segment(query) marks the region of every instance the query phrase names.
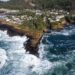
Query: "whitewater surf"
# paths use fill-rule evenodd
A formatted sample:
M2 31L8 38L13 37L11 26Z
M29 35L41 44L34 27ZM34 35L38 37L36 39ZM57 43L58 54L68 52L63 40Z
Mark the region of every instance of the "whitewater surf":
M58 32L52 31L51 33L47 33L43 35L41 42L40 40L39 51L39 57L34 56L36 55L29 54L29 52L26 52L26 51L23 44L25 44L23 43L29 39L25 36L12 36L12 37L7 34L7 31L1 31L0 29L0 75L75 75L75 26L73 25L72 27L72 25L68 27L63 28L65 29Z

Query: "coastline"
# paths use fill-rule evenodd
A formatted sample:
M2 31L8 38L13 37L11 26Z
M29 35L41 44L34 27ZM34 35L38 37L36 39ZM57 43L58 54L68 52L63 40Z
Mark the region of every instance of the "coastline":
M10 36L15 36L19 35L20 36L24 36L24 35L28 37L26 38L29 38L25 44L24 42L24 48L27 49L25 50L30 52L30 54L33 54L37 56L38 56L38 47L39 49L38 45L40 44L41 37L42 39L43 34L47 32L47 33L51 33L47 31L49 30L49 28L45 28L45 29L40 31L35 29L36 30L31 30L31 28L26 28L28 27L22 28L20 28L19 25L15 24L10 24L10 23L3 20L0 20L0 30L7 30L7 34ZM55 25L50 29L58 31L59 31L63 29L65 24L69 23L68 24L70 23L67 21L67 18L65 18L65 23L56 24L57 25L55 28ZM54 29L53 28L54 26Z
M4 24L0 23L0 30L2 30L2 31L7 30L7 33L9 36L16 36L19 35L19 36L24 36L24 35L27 36L27 38L30 38L27 40L27 42L22 45L24 45L24 47L26 49L26 51L29 51L30 52L30 54L34 54L35 55L38 56L38 46L42 37L42 38L43 32L41 33L41 35L39 35L39 36L36 34L36 35L33 35L29 32L24 31L25 30L19 29L19 28L13 25ZM38 37L37 36L38 36ZM37 37L37 38L36 38Z

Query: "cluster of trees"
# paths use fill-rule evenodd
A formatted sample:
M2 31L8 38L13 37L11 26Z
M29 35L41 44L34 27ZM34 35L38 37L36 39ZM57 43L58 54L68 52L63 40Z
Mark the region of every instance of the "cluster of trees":
M52 8L61 9L70 10L72 6L72 2L74 1L70 0L30 0L35 4L35 8L46 9L54 9ZM1 2L0 0L0 7L12 8L16 8L20 9L25 8L29 8L30 7L26 2L25 4L25 0L11 0L7 2ZM29 0L28 0L29 2L31 1Z

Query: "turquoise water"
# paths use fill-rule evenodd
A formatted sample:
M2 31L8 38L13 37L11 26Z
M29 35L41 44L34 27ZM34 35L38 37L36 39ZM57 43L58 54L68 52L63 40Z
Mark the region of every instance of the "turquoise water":
M65 29L60 31L60 32L53 31L50 33L45 33L41 41L40 40L39 51L39 57L34 56L36 55L28 54L30 53L25 51L27 50L24 49L23 43L29 39L25 36L21 37L19 36L15 36L11 37L7 35L7 31L0 31L0 75L75 75L75 26L73 25L72 25L68 27L65 27Z

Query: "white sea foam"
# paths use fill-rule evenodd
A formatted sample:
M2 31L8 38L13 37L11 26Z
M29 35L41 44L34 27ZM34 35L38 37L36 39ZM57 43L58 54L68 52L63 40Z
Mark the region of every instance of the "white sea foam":
M67 36L71 35L75 33L75 29L71 29L69 30L63 29L65 30L62 30L59 32L54 31L49 34L52 35L63 35Z
M0 56L1 60L0 60L2 63L2 65L0 65L0 68L4 70L1 71L3 72L0 72L1 75L45 75L43 74L45 73L50 69L51 69L53 65L52 64L52 63L47 60L44 60L41 58L42 56L39 58L34 55L26 53L26 52L23 45L24 42L27 41L28 38L25 36L22 37L18 36L9 37L7 34L7 31L0 31L0 41L2 41L4 46L3 48L5 49L0 50L0 52L1 58ZM7 65L5 65L6 61L7 60L8 60ZM3 69L3 67L4 66L8 68L5 69ZM9 70L8 74L6 72ZM8 67L10 66L10 70ZM11 64L11 65L8 64L12 63ZM1 49L1 45L0 47ZM6 49L5 47L6 45Z
M5 65L7 58L5 50L1 49L0 50L0 69Z
M67 36L70 35L69 31L63 31L59 32L53 32L50 34L55 35L63 35Z
M51 75L51 72L55 71L55 67L57 69L61 69L59 68L63 69L61 68L66 66L65 65L66 62L59 61L57 62L53 62L53 63L49 61L48 60L45 56L47 54L45 48L48 47L48 44L47 46L42 43L42 42L41 40L40 43L41 43L39 47L39 58L34 55L30 54L28 54L24 48L23 43L27 41L29 39L25 36L22 37L18 36L9 37L9 35L7 35L7 31L0 31L0 63L1 61L0 68L0 75L46 75L46 74L48 71L50 75ZM74 33L74 30L66 31L68 30L63 30L60 32L53 32L49 34L52 35L63 35L67 36ZM47 40L46 39L47 43L49 43L49 47L50 46L54 46ZM48 33L48 36L44 35L46 36L43 36L42 40L43 40L44 37L48 37L49 35ZM61 75L63 74L58 74ZM56 57L55 55L54 57Z
M2 42L2 45L4 45L4 47L1 47L1 44L0 44L0 48L3 48L4 49L0 49L0 60L1 64L0 65L0 69L3 69L1 70L0 71L0 75L44 75L49 71L50 74L55 68L55 67L58 68L58 66L62 68L62 66L64 66L65 62L63 65L63 62L53 62L53 63L49 61L48 60L45 56L47 53L45 52L48 52L43 50L46 48L46 45L43 44L41 40L41 43L39 47L39 58L34 55L30 54L28 54L24 48L23 43L29 39L25 36L22 37L18 36L9 37L9 35L7 35L7 31L0 31L0 42ZM63 33L61 32L52 32L51 35L61 34L62 33L62 35L69 35L67 32L66 34L64 30ZM50 44L50 43L47 39L46 41Z

